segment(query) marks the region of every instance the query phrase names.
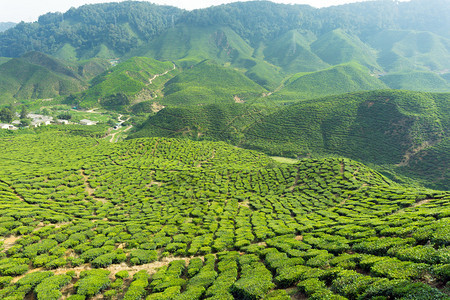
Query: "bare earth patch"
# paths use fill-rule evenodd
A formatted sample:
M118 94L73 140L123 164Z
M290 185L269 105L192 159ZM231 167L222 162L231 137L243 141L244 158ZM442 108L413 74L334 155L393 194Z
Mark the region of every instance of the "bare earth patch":
M11 248L20 237L12 236L8 237L3 240L3 245L4 251L5 251Z
M235 94L234 99L235 103L245 103L245 101L244 101L236 95Z

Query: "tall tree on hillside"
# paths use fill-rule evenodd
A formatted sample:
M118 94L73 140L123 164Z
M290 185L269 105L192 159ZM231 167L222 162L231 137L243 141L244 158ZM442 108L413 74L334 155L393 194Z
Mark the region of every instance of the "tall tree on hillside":
M2 122L9 123L13 120L14 115L12 111L8 108L3 108L0 112L0 119Z
M26 119L28 115L28 111L26 107L24 106L23 105L20 113L20 118L22 119Z

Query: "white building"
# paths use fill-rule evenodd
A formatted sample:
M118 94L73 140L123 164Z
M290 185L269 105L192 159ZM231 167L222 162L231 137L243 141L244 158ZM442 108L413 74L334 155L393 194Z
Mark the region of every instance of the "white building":
M0 125L0 129L15 130L19 129L18 128L11 124L9 124L1 123Z
M83 125L88 125L88 126L92 125L96 125L97 123L97 122L86 119L82 119L81 121L80 119L80 124Z

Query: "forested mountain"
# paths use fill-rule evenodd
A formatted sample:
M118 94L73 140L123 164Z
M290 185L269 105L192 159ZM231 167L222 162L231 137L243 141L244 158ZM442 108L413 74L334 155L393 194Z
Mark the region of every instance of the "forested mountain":
M67 53L76 53L76 58L88 58L102 56L109 58L122 55L138 45L160 33L167 28L171 27L182 11L176 8L172 7L154 5L147 2L142 2L126 1L128 2L90 5L83 6L77 9L73 8L64 13L49 13L41 16L37 22L31 23L20 23L15 27L3 33L0 38L0 56L17 57L28 51L38 51L58 56L66 59ZM102 53L102 46L108 47L107 53Z

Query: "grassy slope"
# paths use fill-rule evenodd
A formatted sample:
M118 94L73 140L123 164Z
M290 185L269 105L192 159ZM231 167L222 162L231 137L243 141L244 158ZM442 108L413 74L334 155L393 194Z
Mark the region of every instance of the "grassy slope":
M283 79L283 75L279 74L279 68L261 59L257 59L253 57L254 49L236 33L228 27L213 27L178 26L168 30L163 34L130 54L130 56L146 56L155 58L159 60L172 60L182 67L190 67L206 59L212 59L225 66L232 66L246 72L247 76L259 84L268 88L276 88Z
M414 91L444 92L450 92L450 85L447 81L437 74L432 72L425 72L411 71L409 72L397 73L393 73L382 76L380 79L382 81L391 88L396 89L402 89Z
M270 43L264 51L264 55L266 60L271 62L276 65L282 67L285 72L292 73L317 71L328 67L329 65L320 59L316 54L312 53L309 45L314 38L313 34L307 32L303 34L295 30L291 30L276 40Z
M161 74L172 69L174 65L170 62L162 62L149 58L135 57L122 63L93 79L91 83L93 85L88 90L77 96L77 101L80 101L81 105L86 107L90 107L102 101L110 96L117 94L122 94L131 99L132 98L144 90L155 90L161 88L155 86L154 82L150 83L149 81L154 75Z
M376 52L367 45L362 42L358 37L348 34L340 29L336 29L319 37L311 46L312 51L324 61L332 65L336 65L349 62L354 61L371 69L380 70L381 68L376 61Z
M269 112L263 107L250 106L243 104L209 104L211 105L167 108L150 117L139 130L129 138L148 137L185 137L196 140L199 139L225 141L233 143L237 143L244 128L254 122L260 119Z
M107 61L99 59L94 59L78 62L68 62L37 52L30 52L19 58L11 59L0 65L0 90L7 101L13 101L14 98L19 100L26 99L50 98L62 95L67 95L79 92L87 87L87 81L107 69L110 65Z
M183 72L167 82L163 91L165 95L161 102L166 104L177 105L203 104L218 103L232 103L235 101L234 97L237 96L243 101L258 96L266 90L249 79L243 74L230 68L222 67L211 61L204 61L188 69L184 70Z
M376 78L370 75L368 69L356 63L354 62L336 66L316 72L308 73L300 73L293 76L285 83L285 87L278 93L274 94L273 100L291 100L310 99L328 95L333 95L356 91L382 89L388 87Z
M378 62L387 72L399 72L411 70L427 70L438 71L446 69L450 69L450 40L428 32L402 31L389 30L381 32L370 38L368 42L371 46L380 51L379 55Z
M447 124L449 119L448 111L441 109L436 103L448 101L449 94L432 94L412 92L390 91L385 90L349 94L302 102L287 107L267 117L246 131L246 146L263 150L273 154L294 155L309 153L332 153L347 156L368 162L396 164L402 161L407 151L427 143L433 144L437 142L444 136L449 136Z
M47 98L74 93L86 88L86 84L79 78L60 73L55 72L44 67L29 62L20 58L18 59L13 59L1 65L0 66L0 93L11 102L13 98L20 99L26 99Z

